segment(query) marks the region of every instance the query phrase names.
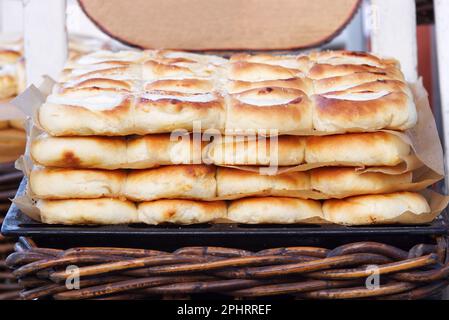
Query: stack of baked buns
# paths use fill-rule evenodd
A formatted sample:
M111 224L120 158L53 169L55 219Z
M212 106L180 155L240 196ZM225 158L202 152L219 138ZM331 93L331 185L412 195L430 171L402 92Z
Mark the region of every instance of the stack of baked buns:
M21 44L15 40L5 40L0 43L0 105L8 102L24 89L25 84L24 77L23 58L20 50ZM0 119L0 163L10 162L15 160L24 152L26 141L26 135L23 129L23 124L21 120L13 119Z
M397 169L415 158L412 148L402 137L400 132L411 128L417 123L417 112L412 94L404 79L397 61L368 54L343 51L320 52L303 55L236 54L228 59L217 56L160 50L156 51L101 51L80 57L67 65L52 93L38 111L36 125L45 132L32 141L30 153L35 165L30 175L29 188L44 223L59 224L127 224L132 223L159 224L166 223L185 224L208 223L277 224L330 223L357 225L380 223L423 223L431 207L419 193L406 191L414 173Z
M7 103L16 96L24 91L26 86L25 68L25 60L23 54L23 39L14 35L7 35L0 40L0 104ZM23 119L12 119L4 120L0 119L0 163L14 161L25 151L26 137ZM72 34L69 40L69 61L75 60L82 56L91 52L106 49L118 51L118 47L114 44L108 41L84 35Z

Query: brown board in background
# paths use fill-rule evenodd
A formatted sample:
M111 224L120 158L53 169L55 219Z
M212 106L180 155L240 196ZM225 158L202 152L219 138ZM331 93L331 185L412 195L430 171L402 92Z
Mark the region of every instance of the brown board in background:
M112 37L124 43L142 48L196 50L283 50L304 48L316 46L331 40L349 23L359 6L361 0L193 0L78 0L84 11L97 26Z

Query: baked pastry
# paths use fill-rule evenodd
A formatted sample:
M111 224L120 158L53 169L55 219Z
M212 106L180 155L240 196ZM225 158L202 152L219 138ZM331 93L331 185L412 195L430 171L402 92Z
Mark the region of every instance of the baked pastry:
M204 202L187 200L159 200L155 201L139 203L138 207L139 221L147 224L154 225L164 223L187 224L193 224L213 222L221 219L225 219L227 209L225 201Z
M40 218L43 223L52 224L77 225L110 225L136 223L138 222L138 214L136 206L133 202L106 198L92 199L82 200L78 199L62 200L39 200L36 205L40 212Z
M24 153L26 144L26 135L24 131L16 129L11 129L7 128L9 129L4 129L0 130L0 163L10 162L15 161L18 157Z
M394 166L402 162L405 157L411 154L411 150L410 146L394 134L383 132L374 132L372 133L359 133L339 135L307 137L305 149L305 161L308 163L333 163L333 165L346 165L353 166L357 164L367 166Z
M284 166L297 165L304 162L306 138L298 136L276 136L256 139L251 137L226 136L215 141L205 148L205 158L214 164L219 165L261 165Z
M31 146L30 153L34 162L40 165L49 167L72 168L85 168L116 169L125 168L127 163L127 141L123 138L89 137L90 138L78 137L50 137L46 135L42 135L34 140Z
M102 170L72 169L50 168L40 168L31 171L29 179L29 187L36 198L43 199L51 199L55 200L62 199L73 199L106 198L116 198L123 197L123 188L126 182L127 176L126 172L118 170L108 171Z
M376 172L367 172L363 173L357 171L352 168L327 167L311 170L310 175L310 180L311 188L329 196L337 198L346 197L354 195L371 194L387 193L401 190L405 184L412 183L412 172L408 172L401 174L393 175Z
M228 219L234 222L248 224L284 224L307 223L318 223L323 222L323 218L320 201L308 200L289 198L277 197L264 197L260 198L248 198L231 201L228 208Z
M0 100L11 98L18 94L23 87L23 80L20 78L23 77L23 72L21 64L21 53L17 51L8 49L0 49Z
M344 90L315 95L311 98L315 107L313 117L313 126L317 131L326 132L362 132L382 129L403 130L413 127L417 121L417 113L413 98L407 87L401 83L384 81L382 82L377 81L364 84Z
M275 87L260 88L252 89L239 93L231 95L228 101L228 104L225 124L227 133L234 131L238 133L250 130L274 130L274 132L269 131L269 134L286 134L290 132L312 132L313 105L307 96L303 91L295 89Z
M217 168L216 178L217 184L217 197L238 198L253 196L276 196L288 193L290 197L295 195L304 197L304 191L311 191L310 178L309 172L295 172L276 175L262 175L258 173L250 172L236 169L226 168Z
M398 223L409 224L430 222L428 214L431 212L429 205L424 197L418 193L406 192L398 192L389 194L357 196L338 200L336 199L328 200L323 203L323 212L325 219L337 224L354 225L360 225Z

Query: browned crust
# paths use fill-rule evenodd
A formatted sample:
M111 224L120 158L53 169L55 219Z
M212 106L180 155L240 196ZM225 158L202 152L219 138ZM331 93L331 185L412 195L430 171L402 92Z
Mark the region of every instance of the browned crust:
M357 118L364 117L376 114L382 109L406 105L407 95L400 92L392 92L378 99L372 100L358 101L328 98L322 95L315 95L313 98L316 108L316 112L321 115L331 116L335 118L352 119L356 114Z

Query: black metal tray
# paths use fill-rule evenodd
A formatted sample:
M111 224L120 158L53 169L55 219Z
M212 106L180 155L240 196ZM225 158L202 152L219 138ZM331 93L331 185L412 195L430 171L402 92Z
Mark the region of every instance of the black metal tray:
M153 244L176 245L239 245L243 240L247 246L252 243L261 246L309 244L315 245L324 239L349 240L366 240L375 241L379 239L385 240L389 237L396 239L401 238L406 241L410 237L431 237L448 234L448 227L445 219L438 219L430 225L410 226L395 225L387 226L351 227L332 225L323 226L315 225L300 226L294 225L253 225L231 224L207 224L187 226L164 225L158 226L150 226L142 224L111 226L78 226L48 225L32 220L19 210L16 206L12 205L3 223L1 231L4 236L27 236L49 240L74 240L78 243L91 243L112 245L116 243L122 244L143 245ZM25 193L26 179L23 179L17 194Z

